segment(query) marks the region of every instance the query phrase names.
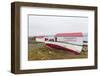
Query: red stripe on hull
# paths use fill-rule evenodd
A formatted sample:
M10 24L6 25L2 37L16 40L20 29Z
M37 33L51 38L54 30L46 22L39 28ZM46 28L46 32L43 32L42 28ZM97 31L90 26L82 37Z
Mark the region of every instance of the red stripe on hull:
M46 45L52 48L63 50L64 50L68 51L77 55L81 54L71 49L60 46L59 45L51 44L46 43Z

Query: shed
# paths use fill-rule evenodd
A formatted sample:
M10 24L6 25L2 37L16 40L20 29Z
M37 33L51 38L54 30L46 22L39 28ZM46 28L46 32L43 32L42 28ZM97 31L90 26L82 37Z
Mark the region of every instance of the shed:
M75 33L58 33L55 35L57 38L57 42L67 43L75 45L83 45L83 33L82 32L79 32Z

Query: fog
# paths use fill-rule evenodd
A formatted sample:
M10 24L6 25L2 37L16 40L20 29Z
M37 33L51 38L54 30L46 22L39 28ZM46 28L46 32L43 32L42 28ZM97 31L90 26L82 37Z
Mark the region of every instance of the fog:
M29 34L27 35L32 36L47 35L53 35L57 33L63 33L76 32L80 32L87 33L88 31L88 17L81 17L69 16L63 17L65 16L49 16L35 15L30 15L28 19L30 20L28 20L29 22L28 21Z

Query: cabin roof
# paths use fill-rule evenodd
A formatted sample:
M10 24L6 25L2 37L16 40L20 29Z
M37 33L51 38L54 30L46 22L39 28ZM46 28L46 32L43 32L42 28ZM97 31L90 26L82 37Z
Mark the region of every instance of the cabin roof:
M80 32L76 32L78 33L58 33L54 36L65 37L83 37L83 34Z

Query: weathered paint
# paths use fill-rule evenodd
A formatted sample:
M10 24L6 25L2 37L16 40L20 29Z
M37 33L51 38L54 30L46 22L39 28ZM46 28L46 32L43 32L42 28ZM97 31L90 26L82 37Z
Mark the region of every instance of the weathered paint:
M77 52L76 51L69 48L66 48L55 44L51 44L47 43L46 45L52 48L59 49L63 50L68 51L77 55L81 54Z
M53 42L46 41L45 43L46 45L52 47L50 48L61 49L72 52L72 51L77 53L78 55L82 50L82 46L80 46L69 44L65 43Z

